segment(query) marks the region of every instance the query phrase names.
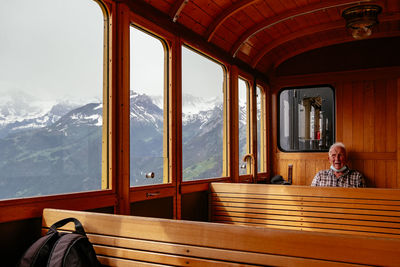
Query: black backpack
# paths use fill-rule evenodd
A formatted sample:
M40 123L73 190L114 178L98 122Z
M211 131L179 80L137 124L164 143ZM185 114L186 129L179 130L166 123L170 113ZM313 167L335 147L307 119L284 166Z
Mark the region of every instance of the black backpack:
M99 267L101 265L97 259L92 245L89 241L82 225L76 218L67 218L57 222L52 225L46 235L40 238L33 244L27 250L17 265L19 267L40 267L44 266L53 267ZM56 230L59 228L70 222L75 222L75 231L72 233L61 233Z

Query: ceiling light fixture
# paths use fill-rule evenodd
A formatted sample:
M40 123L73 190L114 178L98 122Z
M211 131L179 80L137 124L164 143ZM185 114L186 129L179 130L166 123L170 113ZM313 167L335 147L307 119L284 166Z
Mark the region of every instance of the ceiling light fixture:
M344 10L342 13L342 17L344 17L346 21L346 27L351 30L352 36L356 39L363 39L369 37L372 33L372 27L378 23L378 14L380 14L382 10L381 6L375 5L357 5Z

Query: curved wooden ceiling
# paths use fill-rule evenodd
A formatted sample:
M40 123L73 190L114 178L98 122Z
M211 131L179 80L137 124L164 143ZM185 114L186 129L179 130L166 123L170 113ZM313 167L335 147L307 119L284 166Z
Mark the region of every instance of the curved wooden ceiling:
M344 9L360 3L374 3L379 5L384 9L378 18L380 22L374 29L373 35L369 38L376 38L400 36L400 0L359 1L347 0L228 0L144 0L149 4L170 17L172 21L182 25L199 35L203 39L227 52L233 57L237 58L263 73L269 73L277 68L282 63L295 56L314 49L331 45L355 41L345 27L345 21L340 14Z

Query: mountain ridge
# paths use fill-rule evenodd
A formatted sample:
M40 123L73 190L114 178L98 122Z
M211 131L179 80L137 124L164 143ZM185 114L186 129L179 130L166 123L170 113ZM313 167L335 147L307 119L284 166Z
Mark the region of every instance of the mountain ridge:
M39 112L37 117L31 117L0 124L0 199L83 191L90 190L97 190L101 188L101 162L103 109L101 103L88 103L84 105L76 106L69 103L61 102L47 108L47 113ZM163 182L163 125L164 115L157 97L132 93L130 111L131 181L132 185L142 185ZM209 110L199 110L198 113L183 114L182 136L183 142L183 171L185 180L214 177L222 175L222 151L223 105L217 101L207 100L207 103L200 105L201 109L212 106ZM144 178L146 173L152 171L156 173L156 177L152 180ZM7 117L3 112L0 116ZM27 108L26 114L31 114Z

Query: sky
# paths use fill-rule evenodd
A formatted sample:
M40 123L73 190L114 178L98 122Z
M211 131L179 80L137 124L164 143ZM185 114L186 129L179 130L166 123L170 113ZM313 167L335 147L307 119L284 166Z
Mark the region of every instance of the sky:
M141 93L146 93L152 95L160 95L163 87L163 78L164 72L163 68L164 52L164 46L160 40L132 26L130 31L131 63L131 89ZM222 66L184 46L182 48L182 87L183 92L189 94L200 97L214 97L222 95L224 72Z
M102 10L96 2L91 0L0 0L1 5L0 14L0 100L11 92L24 92L36 99L56 101L64 99L69 99L83 102L95 99L101 100L102 96L103 70L103 33L104 20ZM152 95L159 95L163 84L163 71L162 67L163 51L161 42L131 27L131 90ZM207 96L222 95L223 72L222 67L209 60L202 57L188 49L184 48L182 52L183 62L183 87L184 92L200 96Z
M58 0L15 0L11 1L1 0L0 18L0 92L2 96L10 90L26 92L35 97L44 100L62 99L66 97L73 98L79 94L79 98L97 98L102 97L102 92L98 88L102 88L103 15L99 5L93 1L71 0L66 1Z

